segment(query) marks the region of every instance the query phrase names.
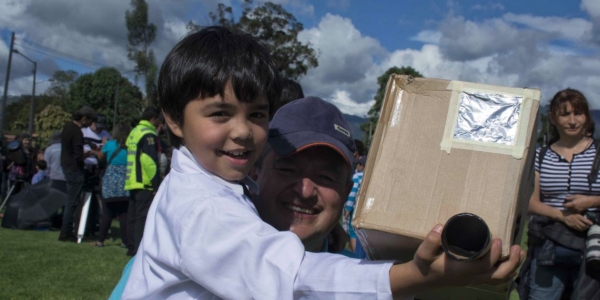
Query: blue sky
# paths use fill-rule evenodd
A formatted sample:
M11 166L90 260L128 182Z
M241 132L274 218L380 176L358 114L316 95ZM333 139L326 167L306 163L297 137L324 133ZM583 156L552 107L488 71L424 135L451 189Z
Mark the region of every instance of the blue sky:
M346 113L364 116L373 102L372 98L377 89L376 78L392 66L411 66L426 77L468 81L516 87L535 87L541 89L543 100L548 100L556 91L569 87L580 89L588 98L596 110L600 107L600 0L556 0L551 2L538 0L483 1L471 0L457 1L412 0L382 1L332 0L315 1L299 0L275 0L305 25L299 39L311 43L319 52L319 67L312 69L300 81L307 95L319 96L335 104ZM0 81L4 83L10 32L15 31L17 35L17 49L38 62L38 81L43 81L58 69L73 69L81 73L92 72L100 66L113 66L124 72L135 67L126 57L126 32L123 15L129 7L129 1L123 0L8 0L0 2ZM147 0L150 7L150 20L158 26L158 36L153 46L160 64L168 51L186 31L185 24L190 20L207 26L209 11L213 11L219 1L209 0ZM29 94L32 85L31 63L14 55L8 94ZM239 12L239 0L222 1ZM38 84L38 93L43 93L50 83Z

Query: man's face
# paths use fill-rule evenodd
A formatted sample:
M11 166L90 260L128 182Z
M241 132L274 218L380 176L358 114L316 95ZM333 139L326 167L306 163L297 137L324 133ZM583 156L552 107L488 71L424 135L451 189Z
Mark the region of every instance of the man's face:
M260 188L260 196L254 202L262 219L280 231L289 230L295 233L305 244L322 240L334 227L339 220L350 187L349 176L350 169L340 154L331 148L324 146L315 146L286 157L277 157L273 151L266 156L258 174L257 182Z

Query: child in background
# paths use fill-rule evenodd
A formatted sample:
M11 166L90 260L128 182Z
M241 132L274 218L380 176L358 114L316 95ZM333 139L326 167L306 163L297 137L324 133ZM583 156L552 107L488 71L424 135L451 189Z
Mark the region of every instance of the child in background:
M161 68L158 83L160 104L170 131L171 143L174 147L171 170L158 190L148 213L144 235L123 294L123 299L295 299L300 298L323 299L390 299L394 296L404 296L433 287L482 282L504 281L515 271L523 254L517 245L513 247L509 260L494 266L500 260L501 244L496 240L489 256L478 262L448 262L440 247L441 225L436 227L421 246L413 261L395 265L391 262L367 262L329 253L307 253L298 237L292 232L280 232L262 221L247 194L257 186L247 175L267 143L269 105L281 95L281 81L278 71L265 48L250 36L233 32L222 27L208 27L187 36L170 51Z
M47 169L47 162L44 160L38 160L35 167L36 171L36 173L33 177L31 183L33 185L39 182L48 177L45 170Z

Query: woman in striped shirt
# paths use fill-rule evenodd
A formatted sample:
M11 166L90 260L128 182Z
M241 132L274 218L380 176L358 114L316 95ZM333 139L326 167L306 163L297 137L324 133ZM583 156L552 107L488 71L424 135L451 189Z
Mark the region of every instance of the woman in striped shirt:
M596 210L600 203L600 183L589 183L588 178L596 152L596 147L593 142L594 123L585 96L579 91L572 89L565 89L557 93L551 101L549 116L552 139L546 151L537 150L535 166L535 188L529 203L529 213L543 216L567 226L567 231L573 231L576 235L587 230L593 223L582 214L589 210ZM542 245L535 247L532 262L530 266L529 299L560 299L565 287L572 286L577 282L579 269L582 263L582 249L572 249L554 242L554 265L538 265Z

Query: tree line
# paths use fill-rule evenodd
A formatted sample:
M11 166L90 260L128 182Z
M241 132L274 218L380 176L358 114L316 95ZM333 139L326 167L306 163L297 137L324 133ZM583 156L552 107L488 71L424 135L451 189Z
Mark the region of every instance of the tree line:
M144 108L149 105L158 105L157 82L158 68L152 45L156 37L156 25L148 21L148 5L145 0L131 0L130 9L125 12L125 21L128 34L128 59L135 63L134 84L113 67L103 67L92 73L80 74L72 70L60 70L55 72L51 78L52 84L45 94L36 97L35 130L43 147L53 132L61 129L64 123L69 120L72 112L84 105L89 105L107 117L108 129L112 129L112 124L116 121L134 124ZM311 43L303 43L298 40L298 35L304 28L302 23L280 5L268 2L255 5L252 0L243 0L241 16L235 18L233 7L219 4L214 12L209 12L211 24L200 24L190 20L187 25L188 30L193 31L208 25L220 25L236 30L241 30L257 38L270 52L283 77L296 81L303 77L310 69L318 66L317 50ZM415 77L423 76L411 67L392 67L377 79L378 90L374 97L375 103L368 113L368 122L362 125L361 129L366 133L365 143L370 145L370 138L375 130L387 82L392 73L411 75ZM23 96L20 100L7 106L6 122L9 133L17 134L27 130L30 96ZM143 93L137 86L140 80L144 89Z

